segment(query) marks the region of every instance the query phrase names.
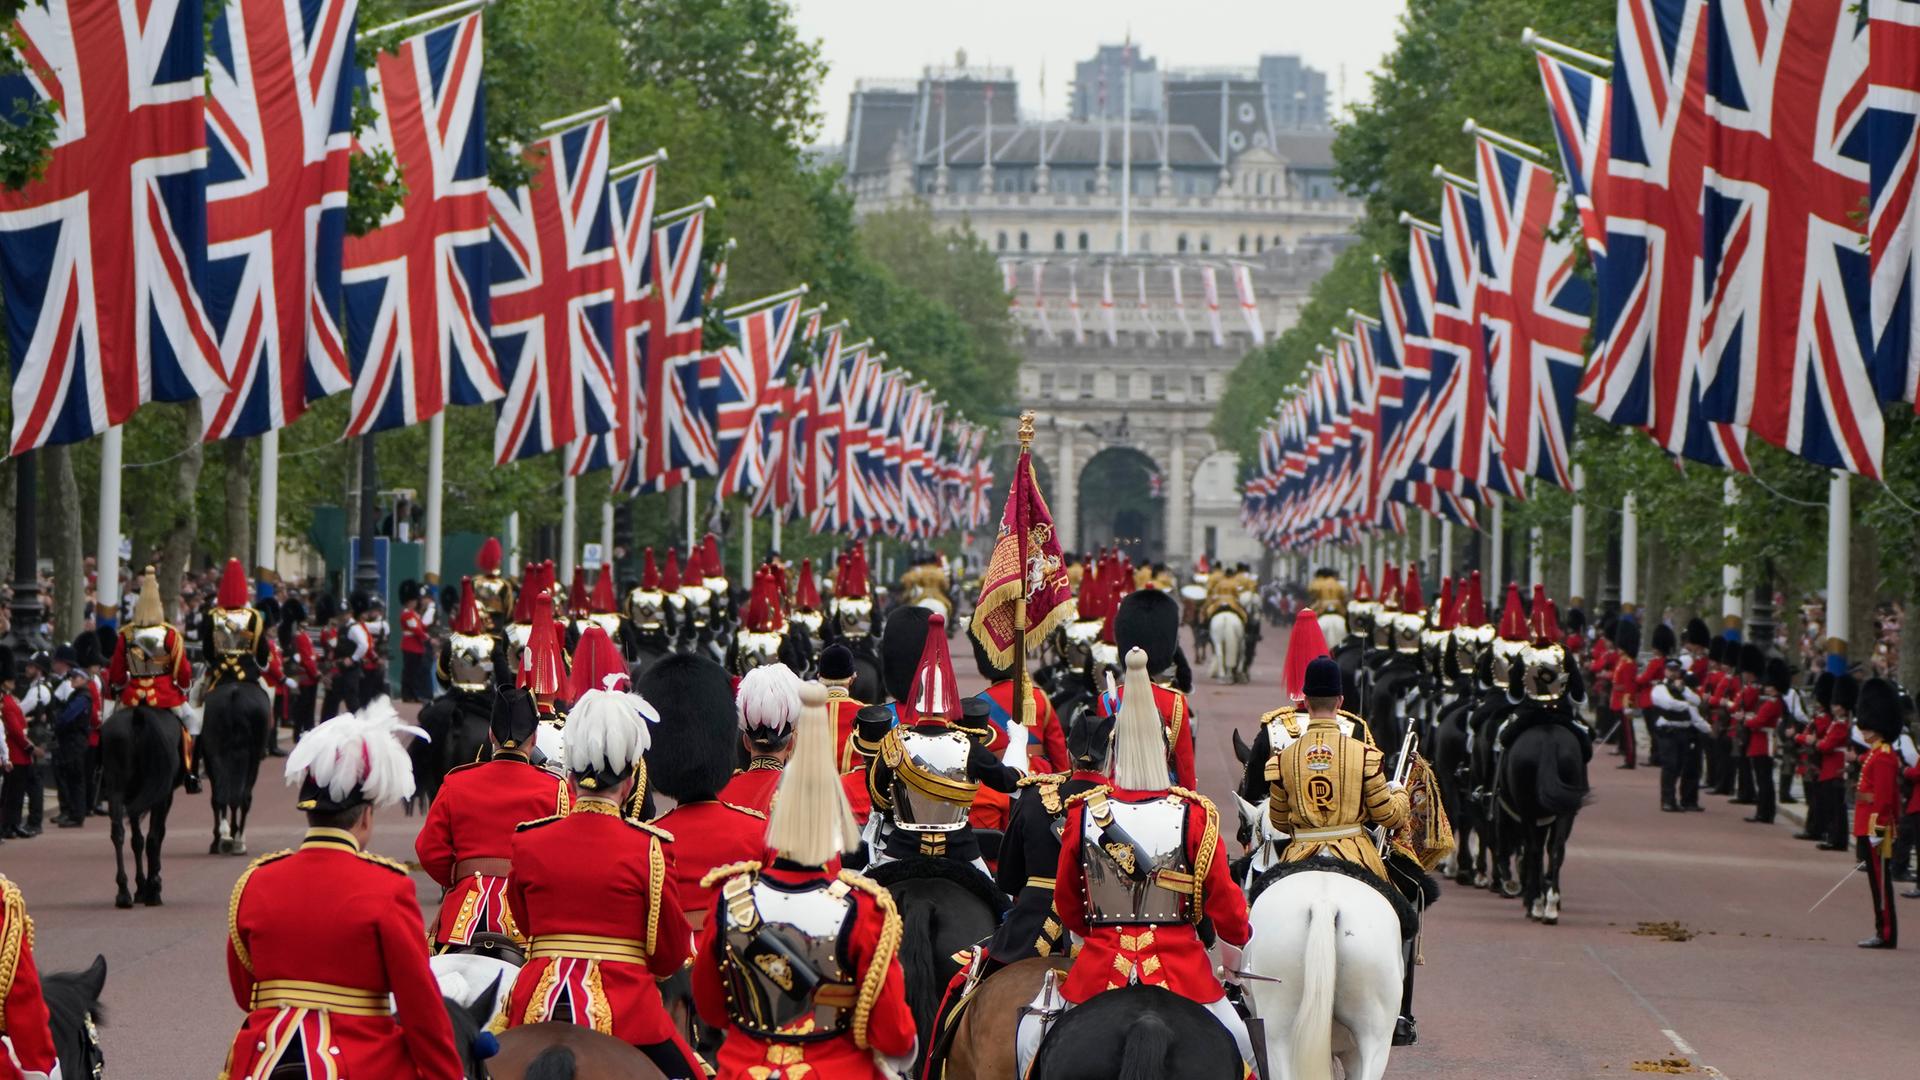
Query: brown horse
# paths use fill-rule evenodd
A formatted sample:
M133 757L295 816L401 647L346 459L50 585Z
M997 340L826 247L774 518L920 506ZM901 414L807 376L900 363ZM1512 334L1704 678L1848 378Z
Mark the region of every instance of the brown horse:
M664 1080L663 1075L640 1050L615 1038L580 1025L548 1022L514 1027L499 1036L499 1052L484 1063L490 1080L524 1080L530 1076L544 1080Z
M983 1080L1016 1080L1015 1039L1020 1009L1035 998L1048 969L1066 970L1070 963L1065 957L1034 957L1019 961L993 974L980 985L955 1022L944 1061L929 1072L932 1078Z

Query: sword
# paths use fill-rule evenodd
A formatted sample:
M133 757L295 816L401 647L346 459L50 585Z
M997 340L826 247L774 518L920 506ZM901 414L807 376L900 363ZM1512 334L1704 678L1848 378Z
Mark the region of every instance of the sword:
M1857 861L1842 878L1808 909L1807 914L1810 914L1834 894L1852 878L1852 874L1857 873L1865 864Z

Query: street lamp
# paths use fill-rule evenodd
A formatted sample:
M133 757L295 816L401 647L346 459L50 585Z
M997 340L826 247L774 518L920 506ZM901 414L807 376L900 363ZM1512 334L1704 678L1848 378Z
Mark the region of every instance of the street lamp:
M379 587L379 568L374 553L374 541L377 524L377 466L373 434L360 435L361 463L361 481L359 527L360 548L353 579L354 589L373 596Z
M29 451L15 456L16 506L13 595L10 606L11 628L3 640L19 661L50 646L40 632L45 610L40 596L37 567L37 451ZM66 583L66 587L81 588L81 582Z

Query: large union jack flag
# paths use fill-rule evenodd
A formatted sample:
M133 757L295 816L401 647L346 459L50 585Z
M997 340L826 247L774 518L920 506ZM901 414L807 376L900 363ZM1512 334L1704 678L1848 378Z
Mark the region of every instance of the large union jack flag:
M1608 146L1610 114L1607 80L1573 64L1538 50L1536 57L1554 129L1557 146L1591 259L1597 266L1605 251L1605 226L1596 210L1595 185L1605 179L1600 167Z
M1920 395L1920 270L1920 0L1869 0L1870 44L1868 107L1871 207L1868 225L1872 281L1871 308L1875 344L1874 365L1876 383L1882 400L1914 402Z
M1867 67L1866 30L1852 0L1709 0L1706 43L1707 153L1703 214L1702 408L1710 418L1744 425L1760 438L1819 464L1878 477L1884 425L1867 361L1872 352L1869 266L1864 231L1856 221L1869 192L1865 126Z
M639 490L638 448L645 409L642 372L649 311L647 296L658 166L650 161L635 168L630 164L619 168L608 189L619 281L612 314L615 411L611 431L578 440L569 468L576 476L600 468L612 468L615 491Z
M1498 454L1488 381L1487 345L1479 314L1485 240L1480 201L1466 189L1452 182L1443 184L1442 218L1437 239L1414 245L1415 282L1426 294L1423 305L1428 321L1433 370L1430 384L1434 413L1425 458L1434 472L1434 481L1447 489L1479 497L1484 490L1518 497L1523 491L1519 478Z
M619 273L614 256L607 188L609 120L603 115L542 138L528 153L535 170L530 186L510 191L490 190L493 341L507 388L496 427L495 458L501 464L556 450L581 437L611 430L616 409L612 314Z
M0 295L4 296L13 369L11 453L82 440L127 420L145 401L191 401L224 388L226 377L213 331L199 299L205 270L206 137L202 6L199 0L150 0L141 4L85 0L54 0L20 9L12 42L24 63L22 72L0 79L0 116L17 123L16 102L50 104L55 126L51 154L41 177L17 191L0 192Z
M716 433L721 469L718 497L757 490L766 483L768 441L783 404L794 343L799 325L800 298L795 297L727 321L736 343L719 351L719 384L716 402Z
M343 273L348 354L354 376L348 436L424 423L450 404L473 405L499 400L505 391L491 344L487 265L488 219L481 16L476 13L404 40L366 75L378 119L361 137L368 148L390 152L405 184L405 197L371 233L346 240Z
M713 475L719 465L712 418L700 380L702 361L704 208L691 211L653 229L644 368L645 420L642 428L641 483L645 488L660 488L683 476Z
M231 390L201 399L206 438L252 436L293 423L312 401L350 388L351 376L338 322L350 135L353 36L357 0L232 0L214 26L207 110L209 143L207 308L216 328Z
M1569 450L1576 390L1581 373L1591 294L1586 281L1575 275L1573 246L1550 236L1565 195L1550 170L1482 137L1476 140L1476 169L1486 248L1478 303L1488 356L1490 383L1502 460L1516 470L1569 489L1572 483Z

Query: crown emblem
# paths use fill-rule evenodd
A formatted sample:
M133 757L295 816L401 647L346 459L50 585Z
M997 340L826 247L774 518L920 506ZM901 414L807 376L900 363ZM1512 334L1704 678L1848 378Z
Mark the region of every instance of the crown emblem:
M1325 743L1317 742L1308 746L1305 751L1305 769L1316 772L1323 772L1334 768L1335 755L1333 749Z

